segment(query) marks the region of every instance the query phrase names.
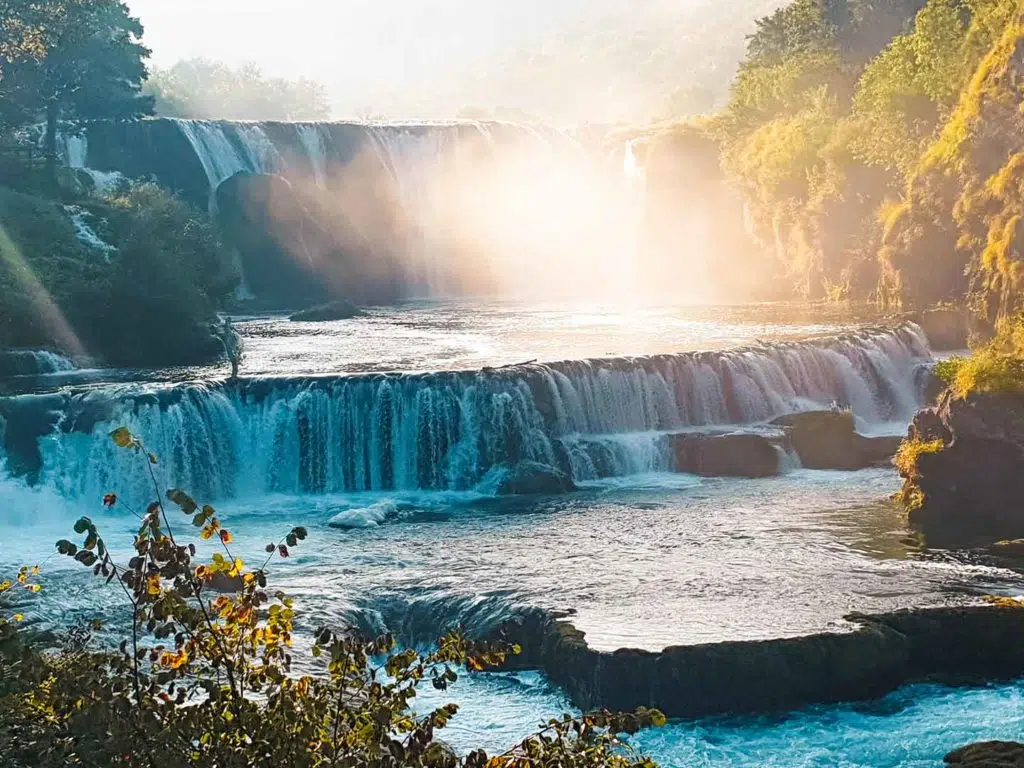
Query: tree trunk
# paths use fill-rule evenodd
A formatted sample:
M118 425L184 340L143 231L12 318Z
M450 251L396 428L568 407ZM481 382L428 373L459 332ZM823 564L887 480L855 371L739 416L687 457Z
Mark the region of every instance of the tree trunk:
M59 115L59 102L54 98L47 103L46 116L46 128L44 142L46 177L46 183L50 192L55 194L58 190L57 175L57 135Z

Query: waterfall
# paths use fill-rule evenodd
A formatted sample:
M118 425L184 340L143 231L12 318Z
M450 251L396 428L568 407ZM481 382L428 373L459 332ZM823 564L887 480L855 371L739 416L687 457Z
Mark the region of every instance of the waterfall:
M131 454L117 450L106 435L125 424L157 454L166 480L211 500L276 492L293 493L473 488L494 466L526 460L558 466L580 480L672 468L666 435L701 427L759 423L785 413L838 405L850 408L861 422L908 421L918 401L916 370L931 356L920 328L910 325L891 330L865 331L818 341L759 346L735 351L573 361L467 372L262 379L231 384L133 385L41 396L27 395L0 399L0 416L12 422L44 425L28 453L7 464L27 467L37 481L70 498L99 499L110 487L143 499L148 492L148 472ZM9 429L7 449L25 451L25 435L12 443Z
M220 183L240 172L259 173L276 173L281 169L280 154L259 124L216 122L193 120L176 120L175 122L193 149L207 177L212 195Z
M79 206L65 205L64 210L69 216L75 229L77 239L90 249L99 253L109 263L111 254L117 251L116 247L105 241L98 235L89 223L90 212Z
M320 124L310 123L296 124L296 132L311 166L316 184L321 189L326 187L328 168L326 145L329 140L325 135L324 127Z
M68 134L58 134L58 144L61 157L67 167L85 172L94 182L96 191L102 195L112 192L119 184L123 182L125 177L119 171L101 171L88 167L88 140L85 134ZM76 228L81 233L81 229L77 220Z

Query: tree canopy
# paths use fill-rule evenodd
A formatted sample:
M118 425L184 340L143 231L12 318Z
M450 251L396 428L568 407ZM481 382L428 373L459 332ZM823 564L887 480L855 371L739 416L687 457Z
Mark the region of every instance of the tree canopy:
M323 84L307 79L292 80L265 76L254 63L233 68L221 63L203 59L192 59L179 62L168 69L156 70L146 84L146 89L155 99L157 113L166 117L205 119L312 121L328 119L332 109Z

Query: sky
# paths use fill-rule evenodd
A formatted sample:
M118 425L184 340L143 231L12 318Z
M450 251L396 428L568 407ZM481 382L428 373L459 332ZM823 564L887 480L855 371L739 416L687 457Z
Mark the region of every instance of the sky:
M153 65L164 68L183 58L204 57L235 65L255 61L267 75L310 78L324 82L340 111L367 110L388 113L436 103L451 107L461 101L508 100L509 106L528 107L532 90L548 89L563 68L579 70L547 101L556 105L582 89L600 94L606 79L629 75L632 63L619 56L592 71L586 70L587 58L601 59L607 51L639 35L666 35L665 39L637 40L637 56L678 44L677 58L692 48L695 68L708 58L724 57L722 80L726 84L742 52L743 36L763 9L782 3L778 0L126 0L145 26L145 43L153 50ZM548 55L567 39L576 43L565 47L572 67L530 68L532 58ZM666 19L681 24L679 34L668 38ZM720 25L712 30L702 29L709 19ZM686 81L686 65L677 77ZM593 110L596 97L585 102Z

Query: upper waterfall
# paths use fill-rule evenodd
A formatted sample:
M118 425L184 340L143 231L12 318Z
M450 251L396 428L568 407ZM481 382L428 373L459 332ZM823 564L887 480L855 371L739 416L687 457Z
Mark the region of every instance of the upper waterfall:
M414 297L493 295L620 295L633 287L638 200L642 201L642 179L634 173L623 183L623 165L604 149L587 147L570 132L545 127L496 122L334 123L246 122L152 119L118 124L97 123L68 150L76 163L133 177L150 177L219 215L228 240L240 253L251 290L262 299L277 294L283 304L339 292L354 300L372 302Z

